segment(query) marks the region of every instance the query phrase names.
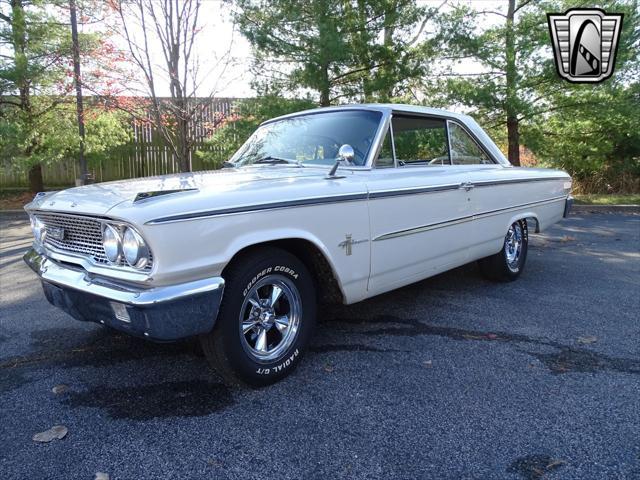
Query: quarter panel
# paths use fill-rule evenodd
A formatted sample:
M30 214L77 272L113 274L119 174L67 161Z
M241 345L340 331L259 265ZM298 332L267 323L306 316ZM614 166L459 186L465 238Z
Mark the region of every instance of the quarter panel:
M571 179L566 173L556 170L517 168L506 168L501 171L470 171L470 180L475 186L471 194L474 222L473 235L476 241L474 246L470 251L470 255L473 259L480 258L497 253L502 247L504 238L509 226L518 219L532 217L537 219L541 230L558 221L562 218L565 200L569 192L564 185Z

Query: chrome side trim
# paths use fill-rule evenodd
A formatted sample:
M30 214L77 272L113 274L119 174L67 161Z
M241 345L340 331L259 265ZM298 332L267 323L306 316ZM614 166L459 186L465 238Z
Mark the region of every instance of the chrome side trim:
M327 197L314 197L288 201L275 202L256 205L251 205L188 213L159 218L151 220L145 223L150 225L195 219L226 215L281 209L293 207L336 203L366 200L368 196L366 192L365 193L350 194Z
M466 216L446 221L433 223L380 235L374 238L373 241L380 241L424 232L476 220L482 218L493 216L506 212L521 209L527 207L553 203L567 199L564 195L540 201L527 203Z
M38 253L34 249L30 249L23 257L28 266L44 281L60 286L69 288L117 302L139 307L147 307L167 302L175 301L191 296L224 289L224 278L216 277L176 285L148 288L138 288L127 285L123 285L92 278L88 276L86 272L65 267Z
M412 228L384 234L374 238L373 241L378 241L401 237L425 232L431 230L442 228L468 222L474 220L474 216L470 215L471 216L461 217L453 220L434 223Z
M545 205L546 204L558 202L566 199L566 195L561 195L544 200L522 204L514 206L484 212L474 215L474 219L487 217L492 216L509 211L517 210L523 208L533 206Z
M456 190L461 187L461 183L456 183L454 184L449 184L425 187L414 187L380 191L372 192L369 193L369 199L374 199L398 196L412 195L419 194L437 192L451 190Z
M571 178L568 176L560 176L556 177L544 177L540 178L518 179L495 180L479 181L475 181L473 182L476 187L480 187L511 184L520 183L537 182L542 181L563 180L565 181Z
M192 212L153 219L146 222L147 225L151 225L219 216L289 208L303 206L309 206L365 200L372 200L389 197L430 193L460 189L463 184L459 183L432 186L400 188L391 190L383 190L366 193L337 195L328 197L312 197L295 200L241 206L212 210ZM473 182L474 186L479 187L493 185L558 180L565 180L571 177L548 177L544 178L515 179Z
M160 196L173 195L173 194L191 192L198 191L198 188L186 188L182 189L161 190L141 192L137 193L133 201L134 204L146 200L156 198Z

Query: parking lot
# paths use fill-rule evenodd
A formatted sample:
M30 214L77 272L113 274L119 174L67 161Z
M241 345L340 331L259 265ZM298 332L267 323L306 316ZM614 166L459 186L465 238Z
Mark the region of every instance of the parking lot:
M640 478L640 216L632 214L576 214L541 235L532 235L526 271L516 283L490 284L470 265L352 306L324 308L310 353L295 373L277 385L259 390L228 389L210 372L194 341L156 345L73 319L47 303L36 277L20 259L31 240L28 222L19 216L2 219L0 355L0 468L3 478L92 478L100 471L115 479L152 478L277 479L445 478L566 479ZM68 427L66 438L37 444L31 436L55 425Z

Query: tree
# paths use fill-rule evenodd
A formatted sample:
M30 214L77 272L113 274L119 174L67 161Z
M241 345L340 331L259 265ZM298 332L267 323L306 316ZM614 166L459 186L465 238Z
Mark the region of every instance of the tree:
M20 133L21 142L16 142L22 149L14 151L13 160L28 166L29 189L33 192L43 191L42 162L47 159L37 154L43 147L43 137L40 131L44 129L43 124L49 120L51 111L64 101L63 95L70 89L65 77L66 66L64 61L69 58L70 48L66 28L48 11L54 8L57 4L49 4L49 8L45 7L45 2L20 0L10 0L3 3L0 12L0 40L4 46L8 46L10 54L2 57L0 68L0 91L2 108L0 112L4 133L11 132ZM33 96L39 95L35 101Z
M313 108L316 104L310 99L290 99L277 95L267 95L261 97L243 100L234 106L233 113L222 120L215 132L205 143L205 148L197 152L198 156L206 162L212 164L213 168L218 168L233 155L257 128L262 122L275 117L307 109Z
M640 116L637 111L640 104L640 82L632 79L640 78L637 74L625 76L625 81L614 80L592 88L585 86L572 89L570 99L561 93L549 94L551 102L556 108L534 121L525 123L524 137L528 146L543 164L562 168L569 172L576 182L576 187L584 193L637 193L640 189ZM570 104L570 108L561 108Z
M547 23L546 13L564 11L573 6L585 6L579 1L553 1L507 0L506 8L488 9L473 9L463 4L455 5L449 13L440 17L440 24L446 43L444 58L455 63L470 62L477 65L476 71L461 73L453 69L445 74L446 80L440 83L438 89L450 102L473 108L489 127L496 129L506 128L509 160L516 165L520 165L520 148L523 131L530 124L543 121L546 114L561 109L569 109L580 106L571 93L582 88L564 81L557 76L553 62ZM627 35L633 30L628 20L637 9L637 1L602 4L609 12L627 11L624 28ZM618 57L616 77L621 77L628 55L624 52ZM621 45L620 50L628 51L632 46ZM591 84L587 89L595 89Z
M201 30L200 20L201 0L114 0L111 4L119 15L123 32L132 60L144 77L145 94L149 97L153 126L161 133L181 171L191 171L191 158L197 138L192 130L193 125L201 121L205 111L211 104L210 100L216 92L216 84L204 96L198 97L198 91L203 89L200 67L194 46ZM164 77L168 80L170 96L166 99L159 97L158 92ZM159 49L164 63L160 66L153 61L153 48ZM228 55L219 60L217 67L224 70L229 60ZM139 115L139 109L132 112Z
M77 119L74 107L72 102L58 104L55 109L44 110L40 97L33 97L32 102L34 111L41 112L38 116L35 124L23 122L4 116L0 117L0 154L18 167L24 159L25 151L29 152L28 162L39 165L67 161L77 157L80 149L80 137L77 132ZM130 141L131 133L128 117L121 112L105 110L101 105L90 105L85 107L85 119L86 133L84 149L88 164L95 167L101 162L108 161L113 149ZM38 140L33 140L35 134Z
M506 9L486 10L473 9L466 5L460 4L454 6L452 11L440 18L442 31L446 42L445 58L457 64L472 62L478 65L477 71L460 74L452 71L442 90L450 101L477 109L489 124L507 126L508 158L515 165L520 165L519 154L519 116L531 107L528 98L533 98L535 86L553 74L552 66L541 54L541 48L549 42L544 9L525 0L507 0ZM484 24L491 24L484 28L480 28ZM535 12L527 15L527 10Z
M437 10L421 7L413 0L314 0L306 2L291 0L236 0L236 18L241 32L254 47L255 59L253 69L257 77L261 79L263 92L288 92L299 95L311 90L317 93L319 105L326 106L345 99L363 101L388 100L412 79L424 74L425 62L419 62L416 47L428 21Z
M73 71L71 67L72 50L71 33L69 26L68 0L4 0L0 7L0 41L6 55L0 56L0 143L3 161L15 169L28 171L29 187L32 192L43 191L42 166L52 162L72 159L68 156L78 151L75 146L79 137L73 133L78 127L69 126L66 119L67 105L71 100L68 95L73 89ZM90 82L90 91L101 94L114 92L115 80L104 73L119 74L119 69L115 67L119 56L105 37L96 33L78 35L78 43L85 66L84 82ZM80 3L84 10L97 11L98 4L89 0L85 0ZM87 20L87 15L82 13L83 20Z

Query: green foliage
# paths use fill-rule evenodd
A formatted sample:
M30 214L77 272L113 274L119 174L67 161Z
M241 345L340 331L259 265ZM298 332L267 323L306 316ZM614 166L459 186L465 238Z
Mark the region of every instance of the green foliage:
M314 0L301 2L296 0L235 0L240 12L236 16L240 30L253 46L255 53L254 70L261 79L257 86L264 91L286 91L295 94L310 90L317 93L320 105L338 103L344 99L362 101L387 100L402 93L411 80L424 74L425 69L418 52L424 57L427 44L416 45L421 33L420 22L426 22L435 10L420 6L413 0Z
M290 99L275 95L267 95L267 96L243 100L234 106L234 111L215 132L213 136L208 140L202 150L197 151L196 155L213 168L220 168L224 161L228 160L250 136L263 121L279 116L315 107L314 102L310 99Z
M0 156L14 169L21 170L35 164L49 165L61 161L73 161L78 156L80 139L77 128L75 106L68 104L59 104L38 116L35 122L18 109L11 115L0 116ZM85 155L88 161L94 164L107 159L112 149L129 141L131 136L126 116L118 112L109 112L89 108L86 113L85 124ZM40 109L40 98L33 98L34 108Z
M125 144L131 141L132 135L129 116L121 112L115 111L90 110L85 122L85 155L90 165L109 160L111 152L117 147ZM78 144L76 143L74 153L74 159L77 153Z
M1 5L0 36L1 43L10 47L10 55L2 55L0 62L0 95L19 94L21 88L30 88L34 94L55 94L65 81L65 73L68 67L65 63L65 58L69 58L71 53L71 42L67 27L51 12L56 12L56 8L66 3L61 0L45 2L36 0L28 2L21 1L5 2Z
M569 172L589 192L635 192L640 191L640 116L637 111L640 106L640 84L618 85L606 83L596 87L579 89L572 92L571 99L573 103L571 108L561 108L546 115L544 121L533 121L528 124L526 132L527 144L546 165L562 168Z
M590 192L640 192L640 85L640 10L636 0L602 4L607 11L625 13L614 74L609 80L597 85L586 84L580 85L570 84L554 77L549 81L536 87L536 93L539 99L528 114L523 116L522 135L523 141L545 165L560 167L566 170L576 179L583 190Z
M554 65L546 16L547 12L563 12L572 7L585 7L584 2L575 0L552 0L535 2L516 1L513 25L495 12L482 12L482 8L459 4L438 19L446 47L443 53L462 62L474 61L478 66L477 71L460 75L454 67L439 82L426 88L430 99L464 107L482 123L499 143L507 143L507 117L512 116L516 126L509 139L523 145L547 165L563 168L596 190L639 188L638 172L638 109L640 105L637 92L640 75L638 66L640 11L637 0L591 3L588 7L600 7L609 12L621 12L625 14L614 76L602 84L575 85L565 81L558 76ZM509 50L507 40L513 34L515 70L509 71Z
M0 4L0 42L6 46L5 55L0 56L0 150L4 166L19 171L30 169L35 175L29 175L32 190L42 190L42 177L39 165L65 160L72 160L78 152L79 144L78 129L74 107L69 104L73 85L70 62L72 52L70 31L67 24L68 4L67 0L31 1L14 0ZM87 158L96 160L104 156L107 149L126 140L127 135L121 122L115 115L104 113L87 119ZM79 39L81 51L90 51L96 48L100 40L97 34L82 34Z

